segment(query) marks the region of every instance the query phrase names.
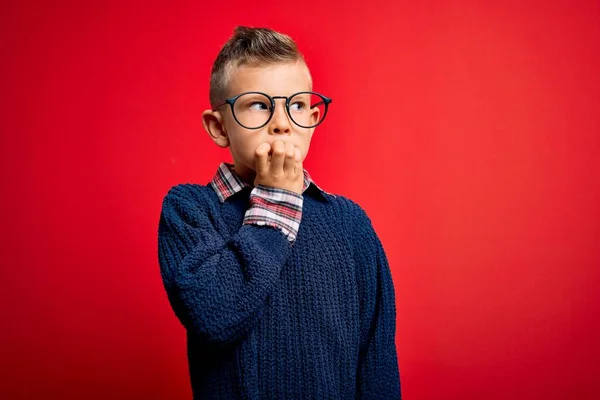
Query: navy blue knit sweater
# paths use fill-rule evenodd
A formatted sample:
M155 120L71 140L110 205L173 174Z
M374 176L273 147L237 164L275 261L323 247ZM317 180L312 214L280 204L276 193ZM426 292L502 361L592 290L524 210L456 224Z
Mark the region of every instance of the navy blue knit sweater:
M400 382L395 343L395 304L394 289L386 255L366 213L350 199L321 192L313 184L304 192L302 218L296 241L291 244L280 230L272 227L242 224L250 193L248 187L221 203L210 185L182 184L171 188L163 201L158 234L158 253L161 274L171 307L187 333L187 352L194 399L400 399Z

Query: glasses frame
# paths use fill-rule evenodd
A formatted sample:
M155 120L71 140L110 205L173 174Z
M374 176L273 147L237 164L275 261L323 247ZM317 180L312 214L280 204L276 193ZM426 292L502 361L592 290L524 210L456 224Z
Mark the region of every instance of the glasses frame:
M222 103L214 107L212 111L217 111L218 108L229 103L232 114L236 122L241 126L247 129L259 129L267 125L274 115L275 107L275 99L285 99L285 109L292 122L296 125L303 128L312 128L321 124L324 120L327 114L329 105L332 101L332 98L329 98L319 93L310 91L304 91L295 93L287 97L285 96L270 96L266 93L255 91L242 93L227 99ZM266 122L258 127L248 127L242 124L236 117L234 109L234 105L237 99L246 94L260 94L265 96L269 99L271 104L270 115ZM290 99L299 94L313 94L322 98L322 102L317 103L311 107L311 109L322 103L326 106L322 117L317 124L310 126L304 126L297 123L292 116L289 109Z

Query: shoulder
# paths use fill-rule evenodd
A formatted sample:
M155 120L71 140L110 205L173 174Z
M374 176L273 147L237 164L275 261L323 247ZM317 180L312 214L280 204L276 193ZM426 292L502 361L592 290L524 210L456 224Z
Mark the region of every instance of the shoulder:
M348 216L351 221L349 221L348 228L353 246L353 255L366 267L368 267L371 273L375 273L377 264L382 257L385 257L385 251L381 240L375 229L373 222L364 207L352 199L344 198L343 201L347 203L348 208L350 211Z
M170 187L163 198L163 202L168 201L196 202L199 201L209 201L211 192L215 192L209 185L205 185L190 183L182 183Z
M343 225L346 232L351 232L354 239L361 237L375 235L375 233L372 222L365 209L354 199L337 194L334 196L327 195L329 200L329 204L332 208L332 214L336 214L340 215L343 221Z
M185 214L199 211L206 210L218 202L218 197L210 185L205 185L189 183L183 183L172 186L163 197L162 204L162 213L168 213L175 212L178 214Z
M328 196L330 203L342 209L344 215L355 223L359 224L366 223L372 223L366 212L364 208L356 201L348 197L336 194L335 196Z

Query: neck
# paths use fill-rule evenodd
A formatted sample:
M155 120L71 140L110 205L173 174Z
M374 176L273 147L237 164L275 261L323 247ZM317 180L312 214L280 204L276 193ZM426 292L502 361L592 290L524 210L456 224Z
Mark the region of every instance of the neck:
M238 164L234 164L233 169L236 175L244 182L248 184L253 187L254 187L254 181L256 176L256 172L242 165Z

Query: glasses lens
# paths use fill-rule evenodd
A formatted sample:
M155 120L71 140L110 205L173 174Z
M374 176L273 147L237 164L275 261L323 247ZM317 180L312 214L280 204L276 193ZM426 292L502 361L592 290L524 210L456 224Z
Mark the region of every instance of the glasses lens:
M261 126L266 123L270 116L271 103L268 97L262 94L254 93L246 93L237 98L234 104L234 113L236 118L240 124L248 128L256 128Z
M290 98L289 107L290 115L294 122L300 126L305 127L312 127L317 125L321 122L325 115L326 107L325 99L319 95L312 93L300 93Z

